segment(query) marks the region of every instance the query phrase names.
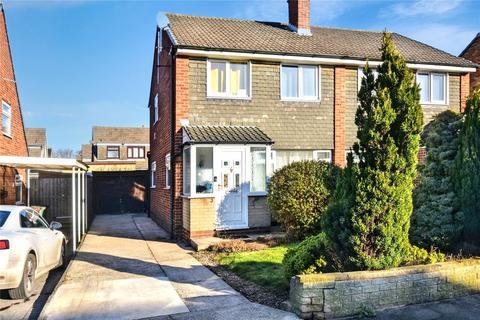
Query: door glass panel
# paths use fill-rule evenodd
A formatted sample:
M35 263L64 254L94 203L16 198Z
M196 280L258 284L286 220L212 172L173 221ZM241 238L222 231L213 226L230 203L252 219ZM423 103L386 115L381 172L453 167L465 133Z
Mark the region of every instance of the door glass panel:
M238 188L240 185L240 175L241 174L237 173L235 175L235 188Z
M225 189L228 188L228 174L224 174L223 177L223 186Z

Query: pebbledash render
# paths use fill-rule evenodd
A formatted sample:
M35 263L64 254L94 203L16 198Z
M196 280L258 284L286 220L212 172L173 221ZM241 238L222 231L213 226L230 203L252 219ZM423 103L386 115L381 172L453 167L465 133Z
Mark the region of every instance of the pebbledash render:
M267 180L274 171L291 162L307 159L324 160L344 167L346 156L356 139L355 114L358 104L357 95L366 60L374 68L380 64L382 32L313 27L309 22L310 2L289 0L289 23L266 22L167 14L168 23L157 29L150 97L150 211L153 218L176 238L188 239L212 235L220 230L269 229L272 219L266 205ZM426 121L439 112L449 109L462 112L469 90L469 74L477 69L475 64L395 33L394 41L416 75L416 80L422 88L421 99Z

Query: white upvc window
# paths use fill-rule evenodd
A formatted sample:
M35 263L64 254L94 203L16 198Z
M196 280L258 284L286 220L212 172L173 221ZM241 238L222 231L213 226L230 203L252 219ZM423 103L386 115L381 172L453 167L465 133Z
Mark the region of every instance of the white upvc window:
M448 75L444 73L439 73L427 72L419 71L416 76L417 83L420 87L421 90L420 95L420 104L436 104L443 105L447 104L448 90Z
M360 159L358 155L352 150L349 150L345 152L345 161L346 163L348 159L348 155L351 153L353 156L353 163L359 163L360 161Z
M156 186L156 161L154 161L151 163L150 176L150 186L151 188L155 188Z
M358 78L357 82L358 86L358 91L360 91L362 82L362 80L365 76L364 72L364 68L358 68ZM377 69L373 68L371 68L372 73L373 73L375 81L378 77L378 73Z
M200 146L192 146L184 147L183 154L183 195L192 195L199 196L197 195L211 196L214 190L213 186L214 182L214 146L198 145Z
M320 67L315 65L281 65L281 100L300 100L315 101L320 100Z
M267 147L250 147L251 161L251 175L250 192L266 192L267 186Z
M248 62L235 62L220 60L207 60L207 97L228 98L237 98L244 99L250 97L251 85L251 64Z
M156 124L158 122L159 118L159 111L158 98L158 94L156 94L154 98L154 124Z
M10 137L11 137L12 133L12 113L11 106L4 101L2 101L2 133Z
M331 150L316 150L314 151L313 152L313 159L317 161L322 161L330 163L332 162L332 154Z
M170 188L171 182L171 160L170 153L168 153L165 158L165 186L168 190Z

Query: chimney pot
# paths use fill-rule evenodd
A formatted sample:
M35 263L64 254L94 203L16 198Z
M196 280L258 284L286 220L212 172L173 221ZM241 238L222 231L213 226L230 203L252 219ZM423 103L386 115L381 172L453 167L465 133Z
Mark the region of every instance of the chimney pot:
M289 9L289 25L290 29L291 29L299 34L304 35L311 35L310 28L310 0L287 0Z

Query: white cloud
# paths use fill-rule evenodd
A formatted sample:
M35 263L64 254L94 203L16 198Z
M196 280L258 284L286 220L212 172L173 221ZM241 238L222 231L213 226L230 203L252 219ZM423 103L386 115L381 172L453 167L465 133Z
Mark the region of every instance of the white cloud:
M453 10L457 8L464 0L417 0L413 2L398 3L392 6L389 11L395 15L404 16L408 16L408 17L421 15L444 14Z
M457 25L444 24L432 23L434 24L410 25L408 26L404 24L397 28L393 28L390 30L397 32L414 39L457 56L470 42L474 38L478 31L475 29L471 29Z

